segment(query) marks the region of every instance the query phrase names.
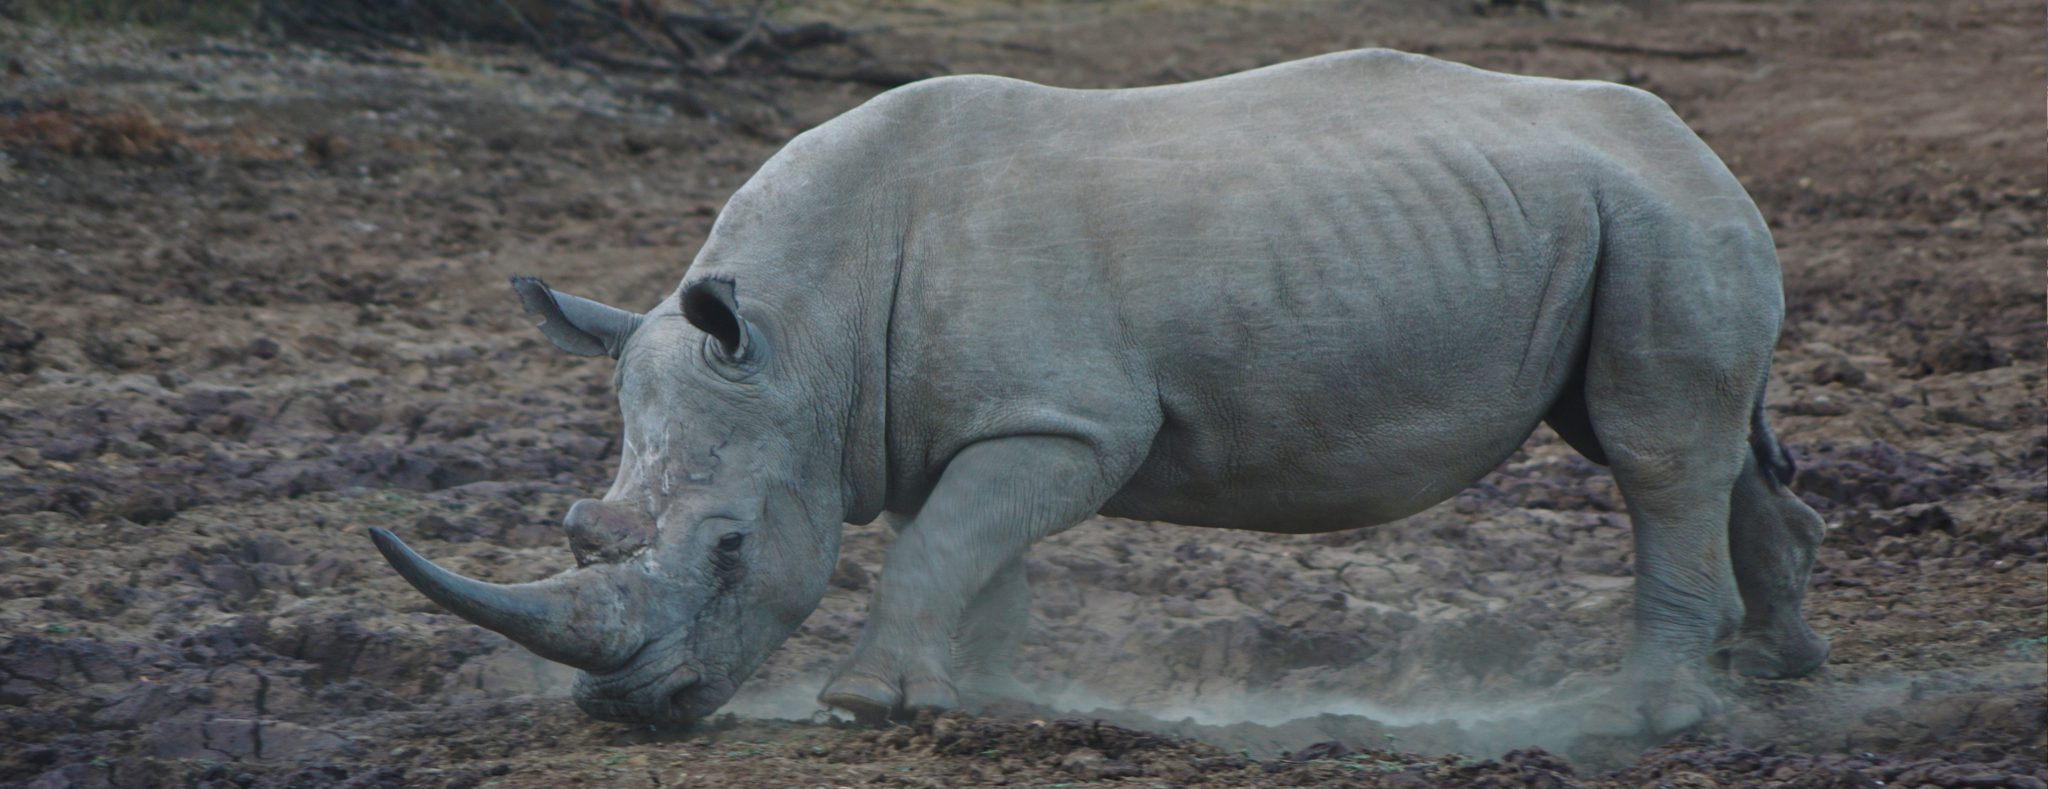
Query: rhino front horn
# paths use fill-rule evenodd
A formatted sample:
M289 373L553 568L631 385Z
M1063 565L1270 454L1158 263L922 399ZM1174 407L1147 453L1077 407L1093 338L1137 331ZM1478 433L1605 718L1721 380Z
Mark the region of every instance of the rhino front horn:
M617 571L606 566L574 570L536 582L504 585L474 580L444 569L420 556L387 529L369 529L378 550L407 581L433 601L466 620L499 633L547 659L586 670L599 671L616 668L641 646L638 630L626 624L627 608L618 579L603 576Z

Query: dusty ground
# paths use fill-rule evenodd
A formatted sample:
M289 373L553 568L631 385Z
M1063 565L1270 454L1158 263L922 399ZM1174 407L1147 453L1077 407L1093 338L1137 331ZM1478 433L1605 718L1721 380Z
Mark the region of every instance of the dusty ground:
M734 718L675 733L595 723L568 704L563 672L434 608L381 564L363 530L390 526L451 568L493 580L532 580L570 564L553 523L569 502L608 484L618 428L607 364L553 354L519 314L503 276L531 271L570 291L644 308L673 286L724 198L790 133L863 100L872 89L820 82L760 82L797 114L792 123L738 101L728 124L680 115L664 83L556 70L519 51L460 47L373 64L258 39L205 42L163 32L0 29L0 628L0 784L555 785L588 780L622 784L1327 783L2042 786L2048 737L2048 437L2044 432L2042 57L2038 3L1742 2L1564 6L1565 17L1415 0L1263 9L1165 3L826 7L886 55L1073 86L1133 85L1200 77L1335 49L1379 44L1520 72L1629 81L1661 93L1727 159L1771 219L1785 266L1789 316L1768 407L1803 468L1796 486L1834 525L1814 578L1809 616L1836 644L1829 667L1804 681L1722 684L1734 711L1662 747L1574 739L1542 713L1544 692L1607 671L1618 659L1631 579L1628 528L1609 477L1546 435L1457 500L1390 527L1304 539L1111 521L1089 523L1038 548L1030 565L1038 595L1021 670L1050 706L873 731L808 718L821 676L855 636L886 531L854 526L826 603L744 690Z

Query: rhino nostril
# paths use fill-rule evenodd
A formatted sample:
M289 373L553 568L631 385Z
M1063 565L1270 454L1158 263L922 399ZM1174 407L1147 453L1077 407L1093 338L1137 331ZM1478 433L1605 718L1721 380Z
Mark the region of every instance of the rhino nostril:
M630 555L650 543L653 533L652 519L632 508L615 506L595 499L582 499L573 504L562 520L572 549L581 565L615 561Z
M669 703L672 709L688 709L691 705L696 690L700 685L700 677L696 672L685 669L680 669L675 673L678 683L669 696Z

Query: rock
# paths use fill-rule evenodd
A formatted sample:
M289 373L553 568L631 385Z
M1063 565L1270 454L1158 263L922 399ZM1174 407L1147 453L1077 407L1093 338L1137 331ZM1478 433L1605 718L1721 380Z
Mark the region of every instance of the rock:
M2010 355L1992 345L1983 333L1968 331L1962 331L1924 346L1909 367L1909 374L1916 376L1983 371L2012 364Z
M103 729L131 729L178 713L189 707L193 699L162 684L139 682L109 699L106 705L95 712L89 719L93 727Z
M32 470L42 468L44 465L41 453L33 447L21 446L6 449L4 455L0 455L17 466L26 469Z
M858 562L849 557L841 557L829 581L835 587L852 591L863 591L869 588L871 576Z
M1085 747L1073 750L1059 759L1059 768L1084 780L1096 781L1142 776L1143 770L1123 761L1111 759L1096 749Z
M1849 405L1840 399L1824 394L1814 394L1808 397L1803 397L1783 407L1782 411L1787 414L1801 416L1841 416L1850 412Z
M1060 758L1059 764L1062 769L1085 777L1091 777L1095 767L1107 761L1107 757L1095 749L1083 747L1073 750Z
M1824 511L1852 505L1888 510L1914 504L1939 502L1978 483L1988 474L1988 468L1964 461L1945 461L1918 453L1902 451L1883 442L1843 446L1822 442L1797 449L1798 470L1793 487Z
M1304 747L1288 755L1289 759L1296 761L1306 761L1336 759L1340 759L1352 754L1353 750L1339 741L1331 740L1315 743Z
M1868 373L1858 366L1845 355L1835 354L1823 358L1810 373L1811 380L1819 385L1839 384L1852 387L1861 386L1869 380Z
M11 373L30 372L35 366L33 351L45 338L45 334L11 317L0 316L0 373Z
M26 784L26 789L69 789L73 787L87 787L105 785L103 770L88 763L77 763L47 771L37 776Z
M1937 504L1917 504L1890 510L1863 510L1853 511L1844 516L1838 531L1860 543L1871 543L1887 537L1909 537L1934 532L1954 533L1957 524L1948 510Z
M169 759L248 760L293 760L339 753L350 748L349 742L337 734L288 722L230 718L215 718L194 724L188 721L163 721L152 728L149 738L156 756Z

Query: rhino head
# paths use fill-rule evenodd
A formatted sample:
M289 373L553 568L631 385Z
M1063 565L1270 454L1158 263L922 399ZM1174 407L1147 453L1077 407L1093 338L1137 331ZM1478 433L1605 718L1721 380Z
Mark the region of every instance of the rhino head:
M403 577L433 601L476 624L498 632L545 658L581 669L572 695L583 710L599 719L640 723L687 723L714 712L817 605L837 557L843 508L841 446L810 388L795 382L787 336L765 320L749 320L729 279L698 277L645 316L553 291L538 279L518 277L512 281L527 312L541 317L540 329L556 347L577 355L609 355L619 361L615 384L625 423L618 476L602 500L576 501L563 520L578 566L541 581L503 585L469 579L425 560L385 529L371 529L377 548Z

